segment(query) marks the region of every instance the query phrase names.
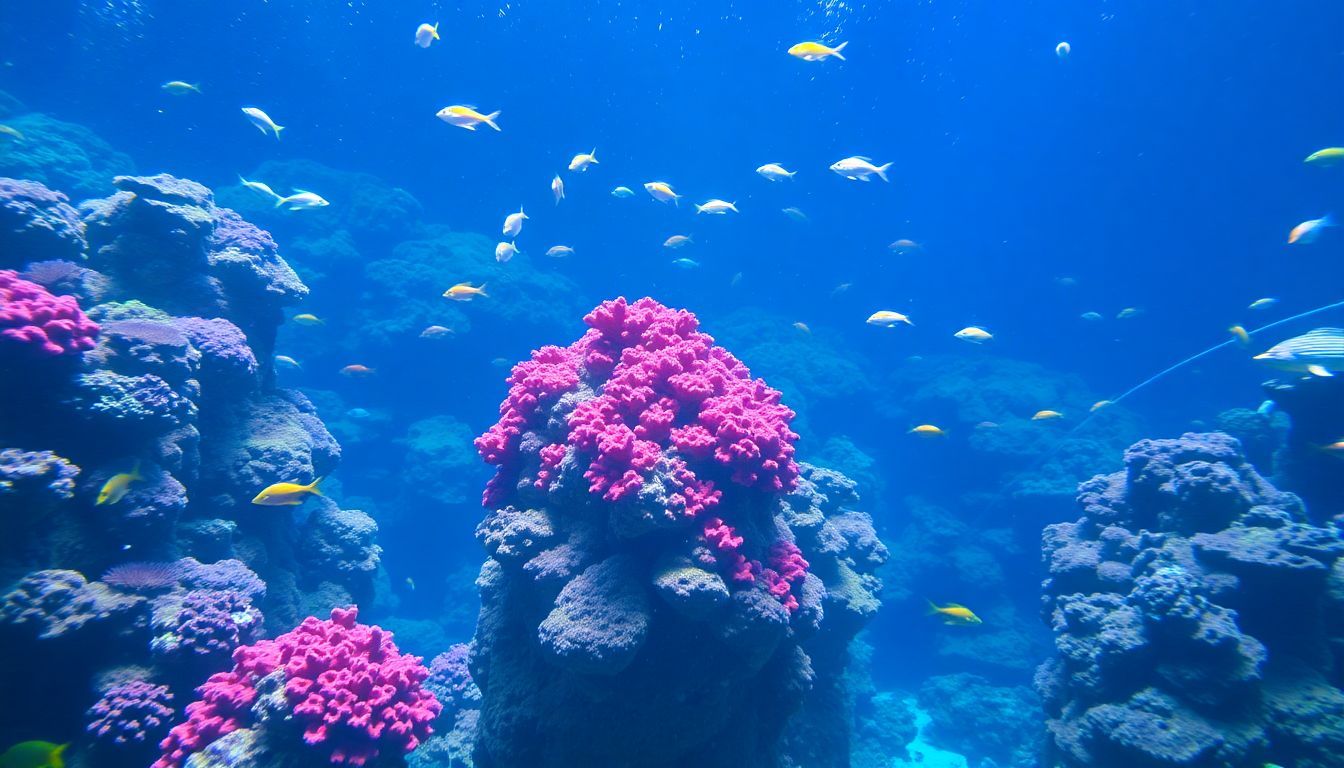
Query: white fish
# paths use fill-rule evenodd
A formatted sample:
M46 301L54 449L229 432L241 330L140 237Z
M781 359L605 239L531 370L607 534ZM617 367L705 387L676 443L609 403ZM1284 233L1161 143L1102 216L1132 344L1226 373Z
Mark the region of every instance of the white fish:
M787 179L792 179L796 174L796 172L789 172L780 165L775 163L768 163L757 168L755 172L770 181L779 181Z
M914 325L907 316L901 313L890 310L880 310L875 312L867 318L866 323L872 325L881 327L894 328L899 324Z
M523 224L523 220L528 219L521 206L519 212L507 215L502 230L503 235L510 238L516 238L521 231Z
M421 48L428 48L433 41L441 39L438 33L439 22L432 25L423 23L419 25L415 33L414 43Z
M575 172L583 172L587 170L590 165L598 164L595 154L596 149L594 147L591 152L578 154L573 157L568 166L568 170Z
M548 249L544 254L551 257L565 257L573 255L575 252L573 248L565 245L556 245Z
M285 127L277 125L262 109L254 107L244 107L241 110L249 120L255 126L264 134L273 134L278 141L280 137L280 133Z
M664 202L672 201L675 205L681 196L676 194L671 186L665 182L657 181L645 183L644 187L653 198L660 202Z
M703 204L695 205L697 214L703 213L710 214L725 214L730 211L737 213L738 211L733 203L717 199L712 199Z
M784 214L794 221L804 223L809 220L805 213L796 207L788 207L781 210Z
M963 329L954 334L954 337L966 341L973 343L980 344L993 338L992 334L979 327L971 326Z
M623 186L617 186L611 191L611 195L619 199L631 198L635 193L630 188Z
M1278 299L1274 298L1263 298L1253 301L1248 308L1252 310L1268 309L1278 303Z
M329 202L316 193L296 189L294 193L286 197L277 196L275 204L277 208L281 207L291 211L320 208L328 206Z
M201 90L198 84L193 84L182 81L175 80L164 83L160 88L172 95L180 96L192 93L200 94Z
M870 181L871 175L876 174L884 181L889 181L886 172L892 166L891 162L876 167L870 158L859 156L853 156L836 162L830 166L830 170L851 180Z
M497 131L501 130L495 121L502 113L498 111L487 114L480 113L474 107L462 105L453 105L442 109L435 115L442 120L452 125L474 131L479 124L484 123Z
M1062 60L1066 60L1069 56L1071 52L1071 45L1067 41L1063 41L1058 43L1055 49L1057 57Z
M519 253L514 243L510 242L499 242L496 247L495 252L495 256L498 263L506 263L512 259L514 255Z
M1081 319L1091 322L1097 322L1103 320L1103 316L1099 313L1094 311L1089 311L1080 315Z
M1288 244L1310 244L1315 242L1320 236L1325 228L1335 226L1333 215L1328 214L1319 218L1305 221L1297 225L1291 230L1288 240Z
M564 184L562 178L557 174L552 181L550 186L554 196L555 202L557 205L565 197Z
M669 237L664 243L664 247L676 249L692 243L693 242L690 236L677 234Z
M278 354L274 356L274 360L279 366L294 369L301 369L301 366L299 362L290 356Z
M258 181L250 181L244 178L239 175L239 180L242 185L247 188L270 199L277 200L282 197L266 184Z

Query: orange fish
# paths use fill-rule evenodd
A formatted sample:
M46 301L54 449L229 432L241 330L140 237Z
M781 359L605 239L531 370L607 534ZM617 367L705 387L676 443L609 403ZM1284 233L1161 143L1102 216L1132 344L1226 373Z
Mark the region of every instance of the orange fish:
M352 364L344 367L340 370L341 374L347 377L354 378L365 378L373 375L376 370L360 364Z

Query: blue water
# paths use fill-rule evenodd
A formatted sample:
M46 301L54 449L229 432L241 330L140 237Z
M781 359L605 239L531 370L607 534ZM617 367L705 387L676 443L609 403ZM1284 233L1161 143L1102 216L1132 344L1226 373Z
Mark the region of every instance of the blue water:
M1344 142L1344 102L1339 97L1344 5L1336 2L902 2L514 1L510 3L300 0L0 2L0 87L32 109L89 127L146 173L164 171L224 189L268 162L305 159L405 190L424 207L416 222L497 238L505 214L527 210L516 268L563 275L574 311L568 324L474 322L458 339L429 348L414 336L362 348L340 343L353 325L401 313L355 266L321 279L303 309L328 320L321 330L285 326L278 351L301 358L304 370L280 372L282 384L340 395L324 418L346 422L339 485L349 497L381 511L386 565L400 591L402 617L438 620L465 594L481 554L471 535L480 513L473 497L447 506L407 491L402 468L408 424L445 413L479 433L495 419L507 366L541 343L566 344L582 332L581 313L606 297L647 295L697 312L710 333L749 344L736 353L767 378L773 361L750 341L821 345L820 374L845 361L838 397L792 381L771 381L800 402L804 457L839 435L873 458L872 511L884 536L906 530L915 502L937 504L972 528L1011 531L998 556L1000 622L1024 638L1019 665L939 653L941 625L921 623L922 598L944 579L911 577L869 632L879 684L916 688L926 674L972 670L1003 684L1026 685L1045 631L1035 615L1038 528L1068 515L1058 506L1021 510L1005 488L1007 470L1028 470L1053 457L1054 439L1083 419L1089 401L1038 404L1066 411L1066 425L1015 463L993 463L967 448L975 418L900 410L904 395L960 361L1003 358L1037 364L1058 379L1072 374L1093 399L1110 398L1171 363L1225 340L1229 324L1257 325L1343 297L1344 237L1330 230L1314 245L1285 244L1295 223L1344 209L1344 173L1302 165L1309 152ZM1264 373L1232 347L1155 383L1125 404L1136 435L1171 434L1212 421L1223 408L1257 406ZM449 103L501 111L501 132L460 130L434 118ZM893 163L890 183L846 181L826 168L849 154ZM847 41L846 60L809 64L784 54L792 43ZM305 231L300 213L264 223L302 274L316 268L288 249ZM360 262L382 260L414 232L356 235ZM259 105L286 128L279 143L248 125L238 108ZM641 188L649 180L665 180L686 196L679 207L654 203ZM915 326L886 331L863 323L878 308L908 313ZM941 423L951 434L941 444L912 440L905 431L920 422ZM734 200L740 215L697 216L690 202ZM416 25L438 21L443 39L424 50L411 44ZM964 325L984 326L996 337L982 348L952 338ZM467 640L475 608L458 606L445 631ZM796 179L771 184L752 171L770 161L798 172ZM930 597L973 602L978 583L970 578ZM583 175L563 170L571 156L595 148L599 163ZM332 203L325 220L344 227L348 199L312 186ZM158 87L168 79L200 83L203 94L174 97ZM376 367L377 378L353 382L336 372L351 362ZM377 426L360 432L343 410L369 409ZM1118 467L1118 458L1074 469L1073 481ZM670 234L691 234L695 245L674 253L661 244ZM489 469L473 464L461 484L478 490ZM900 237L919 242L917 251L894 255L885 246ZM568 197L555 206L548 185L560 172ZM541 254L561 242L578 253L562 261ZM1261 314L1245 308L1261 296L1280 300ZM792 222L780 210L796 205L810 221ZM690 271L669 264L681 255L701 263ZM609 195L617 184L636 190L628 201ZM1132 320L1114 319L1127 306L1143 310ZM420 286L432 298L449 285ZM941 562L953 574L972 565Z

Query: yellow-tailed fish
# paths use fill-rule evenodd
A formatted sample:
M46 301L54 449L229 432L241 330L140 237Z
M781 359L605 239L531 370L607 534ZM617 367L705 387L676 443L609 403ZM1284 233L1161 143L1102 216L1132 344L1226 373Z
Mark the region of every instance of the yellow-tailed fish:
M1088 412L1095 412L1112 405L1112 400L1100 400L1091 405Z
M950 603L944 606L938 606L931 601L927 601L929 606L928 614L941 616L945 624L952 625L977 625L982 623L981 619L970 609L960 604Z
M1320 446L1320 450L1338 456L1344 457L1344 439L1342 439L1328 444Z
M478 296L485 298L489 297L485 290L485 283L477 287L473 286L469 283L463 282L450 287L442 296L457 301L470 301Z
M313 314L309 313L294 315L292 319L296 324L304 326L314 326L325 325L324 321Z
M280 138L280 132L285 128L274 122L267 113L259 108L253 107L243 107L241 110L250 122L261 131L264 135L274 135L278 142Z
M845 58L841 53L847 45L847 40L834 47L828 46L818 42L809 41L795 44L787 50L788 54L808 62L820 62L832 56L844 62Z
M1303 163L1324 167L1328 167L1336 165L1344 161L1344 147L1329 147L1314 152L1305 159Z
M1063 414L1055 410L1045 409L1037 412L1031 417L1031 420L1036 421L1047 421L1061 419L1063 418Z
M1278 303L1278 299L1274 298L1263 298L1253 301L1248 308L1252 310L1256 310L1267 309L1274 306Z
M656 200L660 202L673 202L678 205L681 195L676 194L672 187L665 182L659 181L653 181L643 184L646 191Z
M251 502L256 505L267 506L294 506L302 504L309 497L315 495L322 495L317 487L322 478L317 478L307 485L290 482L277 482L262 490Z
M717 199L711 199L702 204L695 204L696 214L712 214L723 215L729 212L738 213L735 203Z
M502 112L498 111L487 114L482 114L473 107L462 105L452 105L442 109L435 115L446 123L472 131L475 131L478 125L483 123L497 131L501 130L496 121Z
M596 149L594 147L590 153L581 153L574 156L568 166L568 170L575 172L583 172L587 170L590 165L599 164L595 156Z
M757 168L756 173L766 179L772 181L778 181L792 179L796 174L796 172L790 172L777 163L767 163Z
M1243 326L1239 325L1233 325L1228 330L1231 335L1238 340L1239 343L1244 346L1249 346L1251 340L1249 334Z
M301 370L301 364L295 359L290 356L280 354L274 355L274 360L279 366Z
M435 41L440 39L438 31L439 23L437 22L433 25L424 22L418 26L415 33L414 43L421 48L428 48Z
M140 464L138 461L130 472L126 472L115 474L107 480L99 491L95 505L108 505L115 504L122 500L130 490L131 483L144 479L140 472Z
M43 741L34 740L19 743L12 746L0 755L0 768L65 768L64 753L69 744L59 744Z
M921 424L909 430L908 434L924 437L940 437L946 435L945 431L938 427L930 424Z

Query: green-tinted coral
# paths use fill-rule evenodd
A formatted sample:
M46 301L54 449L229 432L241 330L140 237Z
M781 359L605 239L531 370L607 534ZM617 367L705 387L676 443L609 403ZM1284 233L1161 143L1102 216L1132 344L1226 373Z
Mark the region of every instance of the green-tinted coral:
M0 141L0 176L40 181L51 188L65 193L73 200L79 201L110 194L115 191L111 183L114 176L133 173L134 165L128 156L114 150L96 134L83 126L62 121L40 113L30 113L6 118L6 124L22 133L24 138L19 141Z

